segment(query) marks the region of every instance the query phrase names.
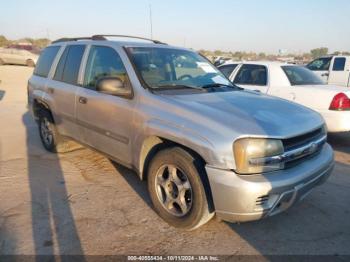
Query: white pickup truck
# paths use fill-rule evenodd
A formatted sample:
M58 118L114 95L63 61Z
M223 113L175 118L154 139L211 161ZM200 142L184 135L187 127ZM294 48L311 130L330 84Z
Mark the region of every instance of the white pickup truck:
M313 71L325 81L329 84L350 87L350 56L336 55L327 56L318 58L314 60L307 65L307 68Z

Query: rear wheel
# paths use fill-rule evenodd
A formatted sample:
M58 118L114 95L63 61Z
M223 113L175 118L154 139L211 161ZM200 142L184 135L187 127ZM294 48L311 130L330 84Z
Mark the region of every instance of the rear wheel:
M188 230L192 230L202 225L211 219L215 212L210 212L207 194L202 182L205 175L204 165L194 156L182 148L176 147L175 148L167 149L161 151L155 156L150 165L148 175L148 189L155 211L168 223L172 226Z
M30 59L29 58L26 62L26 65L29 67L34 67L35 65L34 61Z
M71 151L82 147L76 143L61 136L58 132L53 119L50 112L46 110L42 110L39 114L39 122L38 120L39 128L39 132L42 144L46 150L55 153L63 153Z

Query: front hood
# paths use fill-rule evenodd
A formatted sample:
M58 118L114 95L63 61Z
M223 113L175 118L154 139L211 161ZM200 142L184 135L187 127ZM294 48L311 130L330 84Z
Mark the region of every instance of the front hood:
M321 116L314 111L303 106L281 99L248 91L234 91L230 92L222 92L199 94L165 96L172 100L185 111L186 117L191 121L208 128L215 129L223 135L230 133L230 136L256 136L282 138L291 137L311 131L321 126L324 122Z

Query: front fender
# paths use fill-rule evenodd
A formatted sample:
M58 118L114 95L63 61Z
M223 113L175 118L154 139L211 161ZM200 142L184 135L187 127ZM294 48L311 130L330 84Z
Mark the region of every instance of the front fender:
M213 166L218 168L227 169L231 169L234 167L232 161L220 153L220 149L216 147L216 145L198 133L179 125L173 123L158 119L152 119L145 123L144 127L142 128L143 132L135 142L135 149L137 150L138 154L137 153L138 158L136 162L140 172L144 171L143 170L143 162L141 158L142 153L141 153L144 146L144 142L150 137L157 137L161 139L165 139L174 142L183 146L189 148L194 151L203 158L207 165Z

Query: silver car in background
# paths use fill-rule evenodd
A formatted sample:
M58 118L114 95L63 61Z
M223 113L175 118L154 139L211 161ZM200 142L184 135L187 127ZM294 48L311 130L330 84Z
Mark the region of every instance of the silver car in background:
M0 65L9 64L22 65L26 65L30 67L34 67L36 65L39 55L23 49L9 48L0 48Z
M111 40L105 36L98 35L91 37L58 40L43 51L33 75L28 82L28 95L29 107L38 123L39 132L44 147L51 152L68 152L70 140L77 141L136 171L140 179L147 180L149 193L155 210L165 221L176 227L192 230L207 222L215 214L225 220L234 222L256 220L282 212L307 195L313 187L324 182L330 174L334 165L333 151L326 141L325 125L321 116L308 108L277 98L242 89L234 85L218 70L204 58L192 50L170 46L157 41L131 41Z

